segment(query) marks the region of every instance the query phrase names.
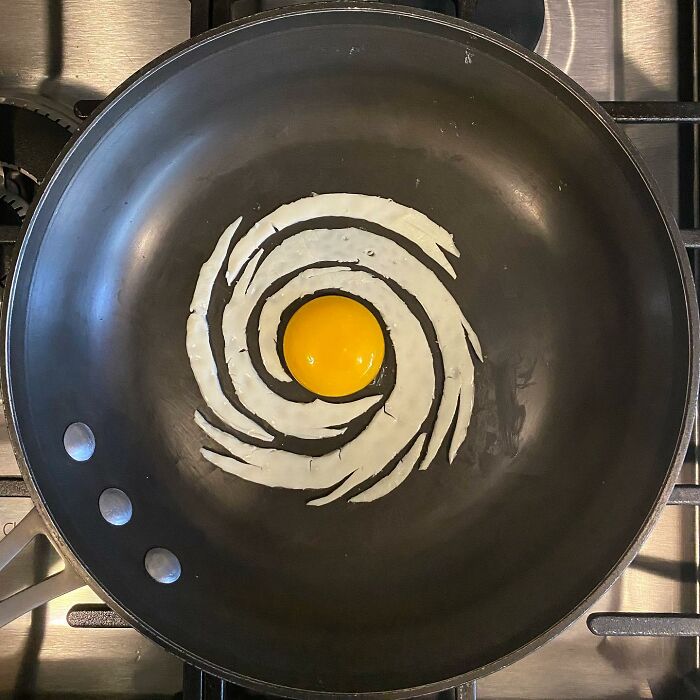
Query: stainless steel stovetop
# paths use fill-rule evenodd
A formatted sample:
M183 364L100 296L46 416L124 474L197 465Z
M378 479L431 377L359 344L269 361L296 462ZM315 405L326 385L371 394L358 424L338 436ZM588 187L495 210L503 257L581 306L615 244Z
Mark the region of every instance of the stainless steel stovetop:
M103 0L0 0L0 99L22 100L66 123L78 123L72 108L77 99L101 99L142 65L189 36L190 8L189 0L120 0L108 3ZM0 630L0 697L173 697L182 687L182 663L131 629L100 626L114 621L100 612L99 600L87 587L59 599ZM537 51L572 76L599 100L674 100L678 98L679 4L666 0L546 0L545 26ZM581 698L677 698L669 684L700 666L700 650L697 637L599 637L590 632L585 617L539 651L478 683L478 697L548 699ZM591 612L613 611L699 614L698 549L700 536L697 508L668 506L640 555ZM675 208L679 201L678 128L674 125L628 126L629 133ZM61 565L48 546L38 541L0 579L0 599ZM0 496L0 538L31 508L28 498ZM3 424L0 428L0 477L19 475ZM693 457L688 459L681 480L697 484L698 469Z

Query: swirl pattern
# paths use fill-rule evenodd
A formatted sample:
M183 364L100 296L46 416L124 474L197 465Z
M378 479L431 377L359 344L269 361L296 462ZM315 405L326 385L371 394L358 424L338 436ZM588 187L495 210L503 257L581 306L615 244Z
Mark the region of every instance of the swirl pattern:
M451 463L467 435L473 404L474 367L470 350L481 360L480 342L458 305L434 271L457 277L446 255L460 255L450 234L423 214L386 198L357 194L335 193L316 195L283 205L257 222L230 247L241 223L240 218L223 232L210 258L203 264L193 296L187 326L187 349L193 373L207 408L226 429L217 426L197 410L194 421L227 455L203 447L201 453L209 462L238 477L269 487L331 491L308 502L316 506L328 504L379 475L366 489L350 498L350 502L367 502L382 497L402 483L416 467L427 470L454 425L447 452ZM305 401L291 400L275 388L294 381L280 359L278 338L284 312L299 299L335 290L372 305L383 323L394 354L393 385L386 391L334 403L318 397ZM209 309L214 286L223 269L232 293L221 318L226 367L236 397L225 395L211 343ZM317 457L290 451L279 444L291 436L330 447ZM299 225L330 218L343 220L343 227L299 229ZM439 353L412 307L420 306L432 327ZM349 426L357 421L364 426L351 440L342 440ZM256 344L262 367L256 368L249 343ZM433 261L430 267L408 251L411 247ZM436 363L442 366L442 382L435 374ZM250 329L257 309L258 328Z

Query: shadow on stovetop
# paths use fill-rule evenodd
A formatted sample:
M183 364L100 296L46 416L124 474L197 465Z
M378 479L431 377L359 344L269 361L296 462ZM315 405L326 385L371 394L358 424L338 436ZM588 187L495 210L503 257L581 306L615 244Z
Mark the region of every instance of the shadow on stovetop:
M46 631L46 606L41 606L30 613L30 623L25 643L22 652L22 658L16 678L13 694L13 698L36 698L38 662ZM40 581L48 576L52 560L53 549L44 537L38 537L35 542L34 549L33 567L34 581Z
M682 583L695 583L697 579L697 572L694 563L689 561L680 562L658 557L640 555L636 557L631 566L641 571Z
M681 678L672 680L660 687L652 688L653 700L700 700L700 670L695 669Z

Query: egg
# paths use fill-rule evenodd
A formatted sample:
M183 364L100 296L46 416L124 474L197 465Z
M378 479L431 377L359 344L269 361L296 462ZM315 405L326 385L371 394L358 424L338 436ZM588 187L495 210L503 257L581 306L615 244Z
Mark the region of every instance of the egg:
M429 413L435 394L435 382L432 353L419 321L400 297L383 281L364 271L333 267L305 270L267 300L261 313L261 323L265 330L260 332L261 347L272 345L282 310L288 306L288 299L327 289L331 281L341 291L368 299L383 320L392 319L386 329L396 357L394 384L382 407L371 415L368 423L359 435L339 448L315 457L283 450L258 446L216 427L198 412L194 418L201 429L235 458L220 454L205 448L202 453L208 461L236 476L268 486L297 489L312 488L327 488L343 481L333 493L310 501L309 505L325 505L385 467L403 447L415 440ZM269 272L268 263L275 267L276 252L269 256L258 272L262 278ZM414 466L420 455L419 451L410 467Z
M191 367L204 401L217 417L233 428L261 440L272 440L273 436L257 423L238 410L223 393L218 377L218 372L209 337L209 327L207 319L207 311L215 281L226 255L231 240L242 220L240 216L236 221L227 228L219 240L211 256L201 268L190 307L191 312L187 324L186 345Z
M285 361L294 379L311 392L325 397L343 397L358 392L374 380L382 364L384 356L384 337L377 319L366 306L351 298L335 295L325 295L306 302L291 317L284 332L283 341L283 352Z
M380 477L348 500L363 504L386 496L410 476L416 466L423 471L433 463L441 445L449 439L447 454L452 463L467 434L474 399L474 357L482 359L479 339L440 277L457 277L445 253L460 256L450 234L422 213L388 199L361 194L333 193L304 198L279 207L238 237L239 219L224 231L200 273L191 305L187 329L187 351L205 404L227 429L197 409L194 421L225 454L204 446L200 452L205 459L228 473L263 486L291 489L332 489L307 501L317 507L333 502L375 476ZM212 350L208 315L216 278L223 271L227 254L226 279L232 292L221 319L225 362L236 397L224 396ZM393 381L373 389L370 385L385 360L386 342L392 345ZM313 456L283 447L287 435L319 441ZM292 400L280 388L294 381L312 393L310 401ZM323 451L324 439L341 437L352 421L365 421L362 428L338 447L337 441ZM314 229L314 219L352 219L357 225ZM438 343L429 342L429 335L411 306L420 305ZM436 381L435 362L442 366L442 381ZM250 342L257 344L258 360L252 358ZM369 386L371 395L353 396ZM251 326L259 310L257 329ZM286 328L281 322L290 313Z

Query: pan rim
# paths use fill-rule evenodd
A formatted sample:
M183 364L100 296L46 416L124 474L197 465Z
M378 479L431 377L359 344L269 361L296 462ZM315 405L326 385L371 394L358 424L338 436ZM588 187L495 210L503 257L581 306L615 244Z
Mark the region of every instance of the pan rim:
M448 689L495 672L522 658L562 632L585 612L615 581L636 555L658 520L675 483L689 444L697 405L700 374L700 346L698 304L690 263L676 222L655 181L631 142L599 104L567 75L534 53L495 33L464 21L418 9L356 0L352 3L338 2L294 6L262 13L227 24L185 41L149 63L115 89L68 142L50 169L22 228L11 267L11 281L5 292L0 323L2 334L2 391L5 415L13 451L35 506L41 515L51 539L66 563L74 568L91 588L137 630L183 660L213 674L255 690L295 698L330 696L348 696L407 698ZM10 381L10 323L17 285L17 277L34 224L35 214L43 205L70 155L110 109L140 84L174 61L208 43L251 27L277 22L292 16L313 15L346 12L398 16L413 21L460 31L464 36L482 39L517 57L552 81L552 88L562 89L598 121L630 161L653 200L673 247L683 287L688 328L688 378L684 411L679 426L674 454L653 505L627 549L596 587L563 618L533 639L502 657L461 675L411 688L363 692L336 692L288 687L231 672L194 655L163 636L116 601L92 574L54 521L32 474L15 421L16 413Z

